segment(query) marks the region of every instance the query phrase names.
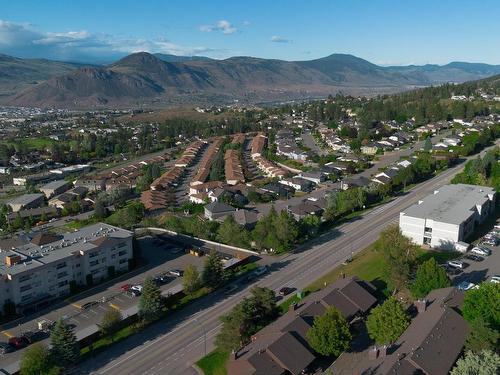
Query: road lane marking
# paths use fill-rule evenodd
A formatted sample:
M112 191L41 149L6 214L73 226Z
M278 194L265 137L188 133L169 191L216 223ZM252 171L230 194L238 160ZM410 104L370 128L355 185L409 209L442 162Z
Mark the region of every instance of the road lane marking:
M2 331L3 334L9 338L16 337L7 331Z
M71 303L71 305L79 309L80 309L83 307L79 304L75 303Z
M112 303L109 303L109 306L116 310L121 311L120 307Z

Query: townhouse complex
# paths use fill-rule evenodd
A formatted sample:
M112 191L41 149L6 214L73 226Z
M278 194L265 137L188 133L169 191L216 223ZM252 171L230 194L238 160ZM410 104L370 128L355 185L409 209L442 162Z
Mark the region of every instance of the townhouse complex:
M31 236L24 235L14 240L7 240L0 242L0 271L2 277L0 281L0 305L14 304L19 312L25 308L46 302L55 298L69 294L71 285L90 285L117 273L129 270L129 260L133 258L132 232L103 223L97 223L73 232L68 232L60 235L49 233L38 233Z

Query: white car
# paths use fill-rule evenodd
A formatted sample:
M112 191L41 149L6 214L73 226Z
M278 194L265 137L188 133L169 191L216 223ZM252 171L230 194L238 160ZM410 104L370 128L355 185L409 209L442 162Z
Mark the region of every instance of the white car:
M490 282L498 284L499 282L500 284L500 277L499 275L495 275L491 277Z
M460 261L456 260L451 260L447 262L448 266L453 267L451 268L456 268L463 269L464 267L464 263Z
M473 253L477 255L483 256L487 256L491 255L491 250L487 248L483 247L479 247L475 246L471 251L471 253Z
M143 287L142 285L134 285L129 289L142 293Z
M463 281L457 285L458 290L467 291L471 289L474 289L478 287L477 285L471 282L465 281Z

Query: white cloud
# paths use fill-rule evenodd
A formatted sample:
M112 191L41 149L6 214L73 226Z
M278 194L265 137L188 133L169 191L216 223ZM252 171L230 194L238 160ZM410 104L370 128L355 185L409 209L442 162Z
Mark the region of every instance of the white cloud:
M286 39L286 38L279 36L275 35L273 36L272 36L270 40L273 42L278 43L290 43L293 42L289 39Z
M193 55L211 52L215 50L202 46L185 46L179 45L165 38L161 38L153 40L141 39L131 39L116 38L110 35L104 34L91 33L85 30L62 32L47 32L38 30L28 23L16 23L0 20L0 52L21 57L40 57L66 60L91 61L108 61L123 56L123 54L143 51L155 53L163 53L179 55ZM230 26L226 25L226 30L230 30Z
M221 20L216 23L217 24L209 25L201 25L199 28L200 31L205 32L219 31L223 33L224 34L232 34L238 31L237 28L232 25L229 21L225 20Z

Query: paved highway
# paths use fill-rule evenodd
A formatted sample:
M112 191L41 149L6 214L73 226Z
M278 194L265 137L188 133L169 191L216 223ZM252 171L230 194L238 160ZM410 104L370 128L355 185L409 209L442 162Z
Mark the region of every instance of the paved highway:
M294 253L277 259L271 267L271 271L262 279L241 289L231 296L227 296L219 292L195 303L166 320L153 325L126 341L118 344L80 366L80 373L105 374L109 375L120 374L195 374L191 366L195 361L214 348L213 340L220 327L219 317L227 312L244 297L249 294L249 289L255 285L268 287L277 291L284 286L302 288L340 264L353 253L357 253L373 242L388 224L397 222L401 211L450 181L453 176L463 168L462 163L417 186L409 193L371 211L351 222L343 224L308 244L300 248Z

